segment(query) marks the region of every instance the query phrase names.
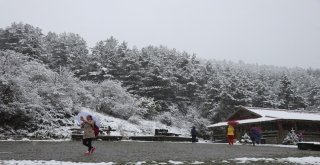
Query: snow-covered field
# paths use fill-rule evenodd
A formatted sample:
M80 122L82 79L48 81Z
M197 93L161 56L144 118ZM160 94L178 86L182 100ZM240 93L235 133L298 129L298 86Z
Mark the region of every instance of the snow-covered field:
M217 161L213 160L212 163L226 164L233 163L239 164L250 163L254 164L256 162L262 162L274 164L282 164L291 163L305 165L319 165L320 163L320 157L315 157L309 156L311 157L299 157L277 158L248 158L246 157L227 160ZM0 160L0 164L5 165L111 165L118 164L115 162L105 162L95 163L77 162L57 161L53 160L49 161L37 160ZM142 165L143 164L172 164L176 165L183 164L203 164L206 162L196 161L176 161L170 160L166 162L158 162L154 161L150 162L143 161L133 162L128 162L128 164Z

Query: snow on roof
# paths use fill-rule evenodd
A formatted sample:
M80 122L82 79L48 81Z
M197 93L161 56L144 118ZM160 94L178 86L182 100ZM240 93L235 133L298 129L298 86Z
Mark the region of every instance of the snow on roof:
M248 107L250 108L246 108L246 109L263 117L267 117L280 119L295 120L303 120L316 121L320 121L320 114L318 113L309 113L301 111L295 111L275 109L259 108L254 108Z
M316 121L320 121L320 114L318 113L309 113L301 111L294 111L279 109L259 108L249 107L245 107L245 109L258 115L262 117L252 119L236 120L240 123L239 124L253 123L257 123L267 121L279 120L283 119L288 120L301 120ZM217 123L207 126L209 128L219 127L228 125L227 122L220 122L218 123Z

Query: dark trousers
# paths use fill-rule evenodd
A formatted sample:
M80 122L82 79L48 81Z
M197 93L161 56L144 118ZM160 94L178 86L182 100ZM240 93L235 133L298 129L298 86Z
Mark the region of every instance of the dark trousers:
M90 138L86 138L88 139L83 139L83 145L84 145L88 147L88 151L89 151L93 148L92 145L92 140L94 139Z
M196 141L196 136L192 136L192 142L195 143Z
M254 144L260 144L260 140L256 137L251 137L251 140L254 146L256 145Z
M251 137L251 139L253 146L255 146L256 140L254 137Z

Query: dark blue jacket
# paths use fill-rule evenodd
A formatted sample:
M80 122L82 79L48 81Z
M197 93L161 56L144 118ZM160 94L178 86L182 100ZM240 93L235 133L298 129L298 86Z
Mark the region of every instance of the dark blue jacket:
M192 128L191 132L191 136L196 136L197 134L196 129L194 128Z
M254 127L250 129L250 137L253 139L257 139L257 140L261 138L261 131L257 128Z

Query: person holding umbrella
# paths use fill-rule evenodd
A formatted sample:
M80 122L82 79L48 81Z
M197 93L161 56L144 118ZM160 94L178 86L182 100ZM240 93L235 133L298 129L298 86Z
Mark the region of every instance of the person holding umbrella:
M81 122L82 121L81 125L81 129L82 127L84 131L83 138L83 145L87 146L88 147L88 151L85 152L85 155L89 155L93 153L94 152L96 148L92 146L92 141L95 137L95 134L93 129L95 124L91 115L87 115L85 120L83 116L80 117Z
M250 131L250 135L249 135L253 144L254 147L256 143L259 144L260 144L261 137L262 131L259 127L255 126L251 128Z
M233 145L234 141L235 133L234 125L235 126L239 123L235 121L230 121L228 122L227 135L227 140L229 145Z

